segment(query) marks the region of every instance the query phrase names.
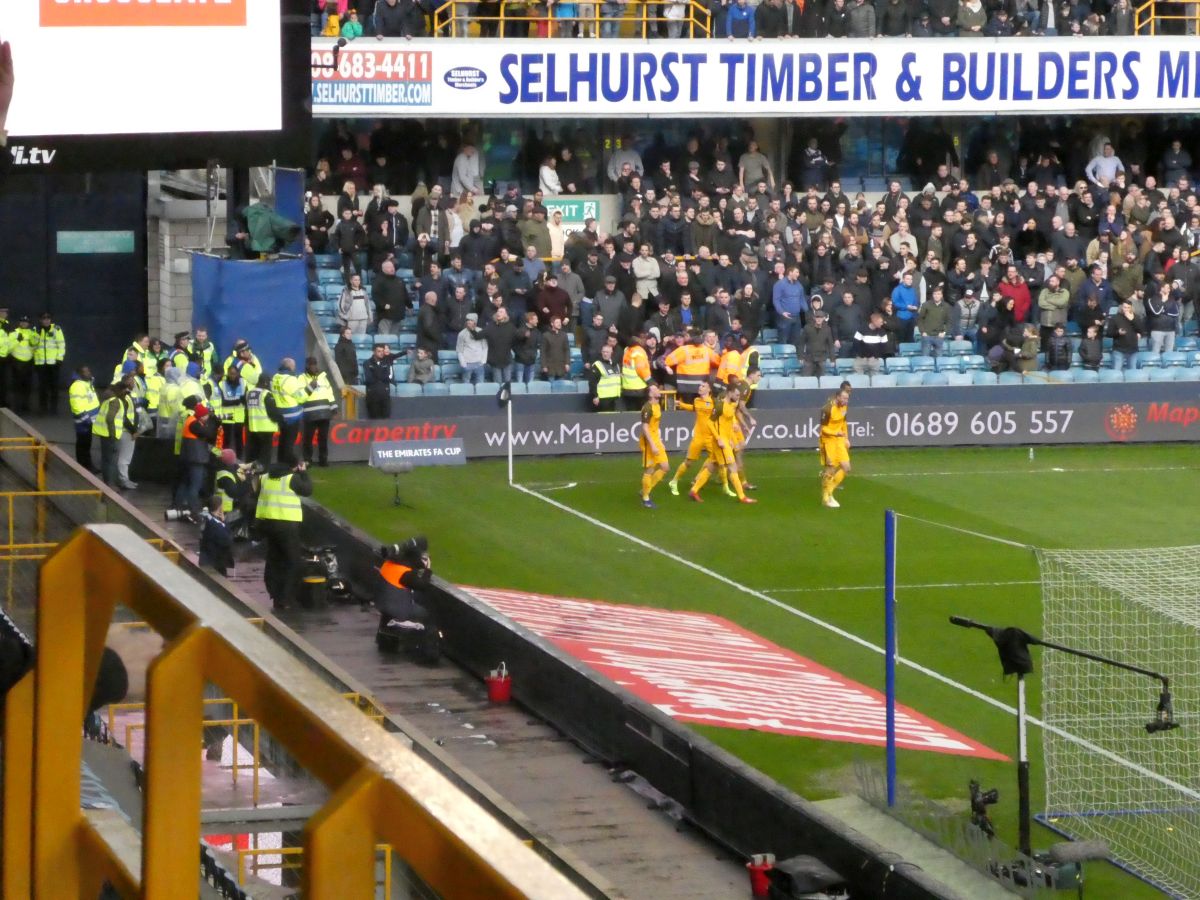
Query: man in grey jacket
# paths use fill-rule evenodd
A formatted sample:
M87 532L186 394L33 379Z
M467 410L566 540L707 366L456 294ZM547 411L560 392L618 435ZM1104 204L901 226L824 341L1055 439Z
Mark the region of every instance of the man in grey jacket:
M465 326L457 333L456 350L459 363L463 370L463 382L471 384L486 382L488 349L487 340L478 334L478 314L470 313L465 316Z
M1061 285L1058 276L1052 274L1038 295L1037 302L1039 312L1040 336L1041 343L1044 347L1058 324L1066 324L1070 302L1070 295L1066 288Z

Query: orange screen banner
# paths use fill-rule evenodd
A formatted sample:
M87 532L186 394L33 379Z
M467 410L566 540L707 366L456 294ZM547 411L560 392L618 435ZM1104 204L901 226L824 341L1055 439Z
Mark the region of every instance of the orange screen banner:
M128 0L40 0L40 26L45 27L136 27L141 26L176 27L245 26L247 17L245 0Z

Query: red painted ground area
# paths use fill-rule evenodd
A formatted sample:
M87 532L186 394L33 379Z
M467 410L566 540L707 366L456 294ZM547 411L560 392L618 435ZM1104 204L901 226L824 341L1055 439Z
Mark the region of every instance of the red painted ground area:
M885 703L883 694L857 683L716 616L484 588L467 588L478 597L679 721L881 746L885 744ZM902 748L1001 760L1007 757L906 707L897 706L897 745Z

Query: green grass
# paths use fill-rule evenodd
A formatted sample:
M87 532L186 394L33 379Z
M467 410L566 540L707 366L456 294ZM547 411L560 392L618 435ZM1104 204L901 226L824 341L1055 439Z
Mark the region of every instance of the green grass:
M657 510L646 510L637 502L637 462L628 455L516 462L517 481L536 489L577 483L546 496L872 642L883 642L882 591L833 589L883 584L882 523L884 509L1040 547L1116 548L1190 543L1188 503L1200 465L1189 445L1044 448L1030 462L1027 449L858 450L837 511L820 507L815 452L752 454L748 474L759 486L757 507L738 506L710 488L703 507L669 495L665 482L656 490ZM317 499L383 541L420 532L429 536L437 572L454 582L714 613L865 684L882 687L882 656L776 607L508 487L503 463L482 462L463 468L419 469L401 481L406 507L391 505L391 478L362 468L325 470L317 474ZM1040 592L1036 583L927 589L909 585L1037 580L1037 564L1029 551L904 518L899 526L900 646L902 656L1011 705L1016 686L1003 680L994 650L983 634L949 627L947 617L955 613L1041 632ZM850 766L857 758L882 766L881 748L700 726L696 730L802 795L816 800L853 790ZM971 777L1002 791L994 817L1003 837L1015 845L1016 811L1013 765L917 751L900 751L899 770L904 783L928 797L962 800ZM900 668L900 702L1007 755L1015 754L1015 718L910 668ZM1109 865L1088 867L1089 896L1131 898L1162 895ZM1042 809L1041 735L1032 731L1034 809ZM1034 846L1058 839L1038 826ZM1038 709L1038 678L1030 679L1032 709Z

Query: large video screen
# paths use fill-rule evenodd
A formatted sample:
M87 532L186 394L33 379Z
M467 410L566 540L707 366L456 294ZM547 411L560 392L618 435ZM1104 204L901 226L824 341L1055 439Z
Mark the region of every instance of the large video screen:
M7 129L12 137L262 131L278 130L282 127L280 0L6 0L0 6L0 36L12 44L17 83Z
M304 165L310 153L309 0L0 0L0 39L12 43L16 84L7 124L13 167L26 173L191 168L215 161L224 166Z

